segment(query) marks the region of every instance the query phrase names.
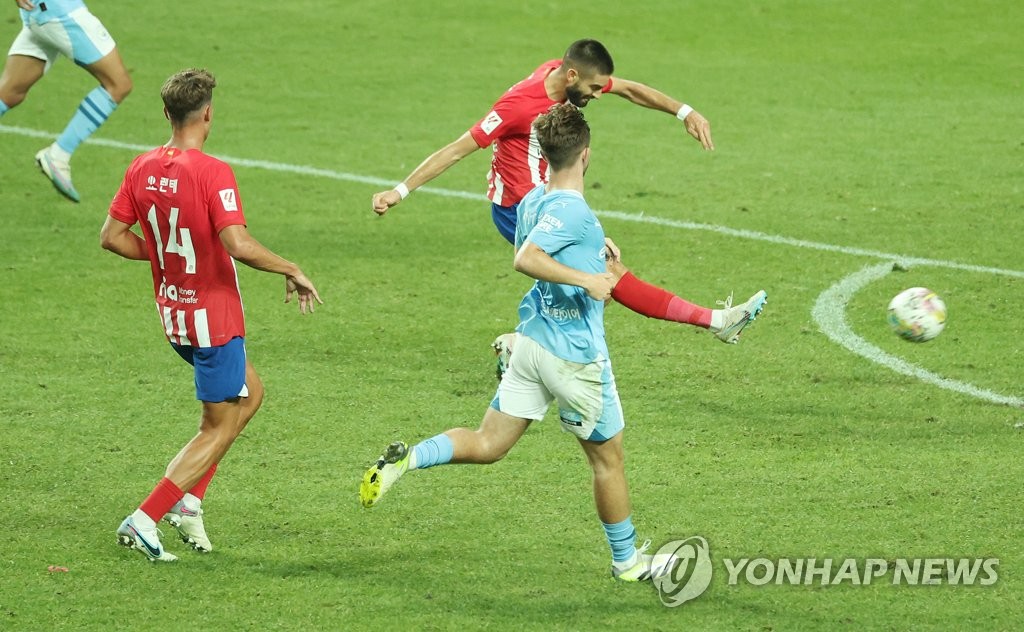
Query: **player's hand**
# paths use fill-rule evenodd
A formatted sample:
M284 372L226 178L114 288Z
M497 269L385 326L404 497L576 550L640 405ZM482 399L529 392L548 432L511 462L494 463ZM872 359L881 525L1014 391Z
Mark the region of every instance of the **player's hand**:
M689 134L701 143L702 147L706 150L714 150L714 146L711 135L710 124L700 113L694 110L689 113L685 118L684 123L686 130Z
M595 300L602 301L609 299L613 289L617 282L617 278L611 273L606 272L604 273L590 275L587 285L583 287L587 292L589 296Z
M610 238L606 237L605 239L606 253L606 261L621 262L621 251L617 246Z
M28 0L15 0L18 7L24 10L29 11L33 10L36 6Z
M316 289L312 283L302 272L297 273L299 274L286 276L286 294L285 303L290 302L293 294L297 294L300 313L304 314L308 312L312 314L315 310L315 303L323 304Z
M388 209L398 204L402 199L399 193L393 189L385 191L379 192L372 197L373 211L379 215L384 215Z

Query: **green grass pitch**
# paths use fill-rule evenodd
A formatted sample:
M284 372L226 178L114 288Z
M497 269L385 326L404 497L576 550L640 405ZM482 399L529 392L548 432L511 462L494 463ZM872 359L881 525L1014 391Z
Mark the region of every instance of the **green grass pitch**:
M1024 398L1022 219L1024 8L1018 3L846 2L791 0L769 3L677 2L453 2L124 3L96 0L89 5L111 30L135 79L135 91L98 133L71 162L82 205L68 203L36 172L32 155L60 130L93 81L63 59L20 106L0 119L0 502L0 630L119 629L141 625L218 630L411 628L788 630L881 629L1017 629L1024 615L1022 408L989 401L983 393ZM508 86L579 37L601 38L616 59L616 75L648 83L697 107L711 122L717 151L705 154L673 118L607 96L585 109L594 131L588 198L593 208L621 212L601 219L637 274L702 304L767 289L768 310L733 348L702 332L608 309L608 335L627 421L627 464L638 530L657 544L697 534L709 541L716 575L705 595L676 609L663 607L653 587L613 583L583 455L551 419L533 427L505 461L491 467L444 467L408 476L371 512L358 507L359 476L390 440L419 440L455 425L476 426L494 390L489 341L514 326L518 301L527 287L481 200L417 192L382 219L370 212L370 195L382 187L313 170L396 182L433 150L464 132ZM188 66L209 67L219 78L209 153L275 163L278 169L235 165L251 231L265 244L303 265L327 303L309 318L284 305L281 279L241 268L251 356L268 389L266 404L223 462L205 504L214 553L194 556L165 534L180 563L158 567L115 545L114 530L159 479L166 463L194 431L199 414L187 367L167 349L153 311L148 268L100 251L97 232L133 151L118 144L157 146L169 137L158 90L167 75ZM722 559L741 558L1000 558L994 586L729 585ZM813 310L823 293L889 257L929 258L864 282L833 315L866 345L961 385L944 389L851 352L825 334ZM927 345L904 343L887 330L884 307L899 290L919 284L937 291L950 307L947 331ZM482 194L489 153L481 150L431 184L446 190ZM10 2L0 17L0 42L12 42L20 23Z

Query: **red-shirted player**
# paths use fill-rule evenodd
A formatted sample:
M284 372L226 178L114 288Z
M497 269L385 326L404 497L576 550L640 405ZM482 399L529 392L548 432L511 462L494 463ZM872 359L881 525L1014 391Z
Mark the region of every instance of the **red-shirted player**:
M493 144L488 193L494 223L502 237L514 244L517 204L528 191L547 181L548 166L541 152L531 123L554 104L568 102L581 108L604 93L616 94L635 104L672 114L684 123L686 131L708 150L714 150L709 122L691 107L644 84L612 76L614 65L609 51L597 40L584 39L572 43L562 58L545 62L526 78L513 86L493 105L491 111L459 138L429 156L393 189L375 194L372 199L373 210L379 215L401 202L410 192L435 178L464 157L477 150ZM615 300L633 311L649 317L694 325L711 330L722 342L736 343L742 330L760 311L763 299L761 291L742 304L733 307L731 297L724 302L725 309L715 310L697 305L637 278L620 262L618 249L609 241L609 271L620 278L612 295ZM510 351L511 336L506 334L498 338L493 345L499 357L499 376Z
M196 393L203 406L199 432L168 465L165 475L145 501L116 529L119 543L144 553L151 561L175 561L177 557L164 550L155 525L162 517L175 527L184 542L201 553L213 550L203 524L201 502L221 458L260 406L265 390L245 352L243 311L233 259L260 270L281 274L286 278L286 303L297 293L300 313L312 312L320 299L316 289L299 267L268 250L248 233L235 179L230 166L201 152L211 127L214 77L205 70L188 69L171 76L160 90L173 138L165 145L137 157L128 168L123 183L114 198L101 233L101 246L126 258L151 262L157 309L166 335L175 351L194 366ZM138 221L143 238L130 230Z

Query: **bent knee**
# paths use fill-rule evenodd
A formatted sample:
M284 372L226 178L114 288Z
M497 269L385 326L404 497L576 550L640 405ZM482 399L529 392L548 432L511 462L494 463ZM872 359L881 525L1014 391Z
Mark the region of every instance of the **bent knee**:
M134 86L129 76L125 75L124 77L103 86L105 90L109 93L112 99L119 104L124 101L131 92Z
M9 109L13 108L21 104L25 99L27 95L27 90L13 91L15 90L6 90L0 89L0 99L7 107Z

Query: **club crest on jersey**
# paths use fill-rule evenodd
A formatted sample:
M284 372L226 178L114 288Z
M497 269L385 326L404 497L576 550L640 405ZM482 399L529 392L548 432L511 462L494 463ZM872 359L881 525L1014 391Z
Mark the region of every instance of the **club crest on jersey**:
M235 189L228 189L220 190L219 195L221 199L224 210L229 212L238 210Z
M481 129L485 134L489 135L504 121L493 109L484 119L481 123Z

